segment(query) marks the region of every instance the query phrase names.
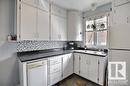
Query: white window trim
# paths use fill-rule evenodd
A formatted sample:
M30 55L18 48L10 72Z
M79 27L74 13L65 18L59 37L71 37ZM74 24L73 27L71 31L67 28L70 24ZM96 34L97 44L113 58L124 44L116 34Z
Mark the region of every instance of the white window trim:
M109 35L110 21L110 12L107 13L105 13L92 16L88 17L84 17L83 22L83 29L84 27L83 31L83 35L84 33L83 38L83 45L86 46L86 20L92 19L96 19L102 16L107 16L108 18L107 22L108 20L108 28L105 30L103 31L107 31L107 40L106 44L107 42L106 46L102 46L94 44L95 45L87 46L87 48L98 48L107 49L109 44L108 39L109 41ZM97 42L97 36L98 35L93 35L96 36L95 38L94 36L94 43ZM95 34L95 30L94 33ZM90 30L90 32L91 32L91 31ZM93 32L93 31L92 30L92 32Z

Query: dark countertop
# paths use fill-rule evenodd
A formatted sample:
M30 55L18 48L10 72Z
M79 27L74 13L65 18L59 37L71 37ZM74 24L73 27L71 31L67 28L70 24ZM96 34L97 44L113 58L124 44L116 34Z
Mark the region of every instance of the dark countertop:
M79 53L91 55L103 57L106 57L107 55L107 53L97 51L83 50L68 50L57 49L53 50L49 50L39 51L25 52L17 53L18 56L21 62L25 62L39 59L51 57L55 56L60 55L71 53Z

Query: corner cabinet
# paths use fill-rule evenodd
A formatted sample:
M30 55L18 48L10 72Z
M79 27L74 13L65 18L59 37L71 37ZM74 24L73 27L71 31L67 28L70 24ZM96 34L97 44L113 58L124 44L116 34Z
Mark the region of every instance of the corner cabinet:
M82 41L82 34L83 36L82 31L82 19L83 21L82 17L82 13L78 11L73 11L69 10L67 14L68 20L67 18L68 23L67 21L67 26L68 30L67 28L68 33L67 37L68 35L68 41Z
M107 62L107 57L103 57L91 55L84 54L78 53L74 53L74 73L93 82L103 86L104 84L105 74L105 70Z
M20 0L20 1L18 0L17 5L17 39L20 40L49 40L49 2L47 0ZM44 4L43 1L44 2L46 2L45 6ZM42 1L42 3L40 2Z

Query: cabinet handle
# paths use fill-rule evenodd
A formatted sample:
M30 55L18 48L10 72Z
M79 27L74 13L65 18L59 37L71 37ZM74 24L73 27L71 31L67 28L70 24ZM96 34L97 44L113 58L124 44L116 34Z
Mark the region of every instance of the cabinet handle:
M130 19L129 21L130 18L128 16L127 19L127 23L129 23Z

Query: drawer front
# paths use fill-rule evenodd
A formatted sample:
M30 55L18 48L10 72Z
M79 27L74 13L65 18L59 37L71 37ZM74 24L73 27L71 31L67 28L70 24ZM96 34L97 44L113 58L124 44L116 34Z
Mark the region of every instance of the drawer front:
M62 68L61 67L62 64L60 63L61 64L51 65L50 68L50 73L53 73L61 71Z
M58 56L58 57L51 58L50 61L50 65L53 65L58 64L62 62L62 56Z
M56 72L58 73L54 73L50 75L50 84L51 86L55 84L61 80L62 78L62 73L60 72Z

